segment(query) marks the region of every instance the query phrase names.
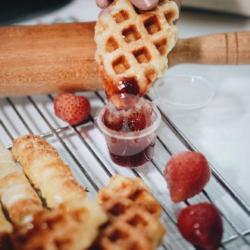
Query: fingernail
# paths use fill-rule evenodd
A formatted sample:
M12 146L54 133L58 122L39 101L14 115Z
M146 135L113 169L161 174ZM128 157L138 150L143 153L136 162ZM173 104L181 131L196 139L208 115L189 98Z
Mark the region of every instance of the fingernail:
M102 15L110 13L111 9L112 8L108 7L104 9L99 13L98 17L102 16Z
M109 1L107 0L96 0L96 4L101 8L105 8L108 7L109 3Z
M138 9L143 10L150 10L157 6L157 5L159 1L160 0L131 0L131 1Z

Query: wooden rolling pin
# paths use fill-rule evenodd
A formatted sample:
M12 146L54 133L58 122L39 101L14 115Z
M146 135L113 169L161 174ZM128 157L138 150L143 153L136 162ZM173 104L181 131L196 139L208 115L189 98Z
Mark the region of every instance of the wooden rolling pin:
M102 85L98 78L98 72L94 57L95 53L94 32L94 23L73 23L71 24L62 24L31 26L13 26L0 28L0 96L21 95L28 95L42 93L49 93L61 91L73 91L96 90L102 89ZM170 67L182 63L215 64L250 64L250 32L240 32L236 33L229 33L183 39L178 40L176 47L169 56L169 61Z

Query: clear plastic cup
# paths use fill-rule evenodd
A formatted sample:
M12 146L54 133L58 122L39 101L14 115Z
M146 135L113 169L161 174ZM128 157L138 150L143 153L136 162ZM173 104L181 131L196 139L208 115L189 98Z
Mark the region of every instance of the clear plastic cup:
M197 109L205 107L210 104L215 94L214 88L210 81L200 76L177 75L173 76L167 74L167 75L159 79L154 85L151 90L151 96L156 104L161 108L166 110L170 108L185 110L190 110Z
M147 120L150 123L144 129L137 131L118 131L111 129L105 125L104 121L104 117L105 111L110 107L110 103L106 104L99 114L96 120L98 126L100 130L101 130L105 137L110 156L113 162L118 165L124 167L132 168L141 166L145 164L153 158L155 144L157 133L161 123L161 115L155 104L147 100L141 98L139 102L143 102L143 108L146 107L151 111L146 113L148 114Z

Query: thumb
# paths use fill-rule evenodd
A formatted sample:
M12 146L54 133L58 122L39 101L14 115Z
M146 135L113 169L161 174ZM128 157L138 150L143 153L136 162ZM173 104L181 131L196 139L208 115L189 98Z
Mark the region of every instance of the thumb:
M96 0L96 2L97 6L101 8L105 8L109 6L108 5L113 1L109 0Z
M148 10L152 9L157 6L157 5L159 1L160 0L131 0L131 1L134 5L135 6L139 9L142 10Z

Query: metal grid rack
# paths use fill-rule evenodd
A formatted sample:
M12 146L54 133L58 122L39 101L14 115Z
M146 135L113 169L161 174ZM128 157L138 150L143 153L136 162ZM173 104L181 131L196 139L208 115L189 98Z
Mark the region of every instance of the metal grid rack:
M195 150L191 144L168 118L162 109L160 110L163 118L162 126L157 139L154 158L145 168L137 168L132 170L115 166L110 159L105 144L104 138L99 130L95 125L95 117L98 111L105 103L105 95L101 92L90 92L83 94L91 100L92 108L92 113L89 120L84 124L72 127L67 125L55 117L53 109L53 95L47 95L0 99L0 138L7 146L11 147L12 140L18 136L29 133L42 135L57 149L63 158L71 167L73 173L79 182L87 188L91 196L94 196L100 187L107 184L110 176L117 174L129 176L137 176L143 179L162 206L162 220L169 230L160 249L193 249L191 245L184 240L179 233L176 227L176 214L180 208L202 201L213 202L220 210L224 224L224 236L221 249L250 249L250 209L241 197L236 193L216 170L212 165L213 175L208 185L201 194L180 204L176 205L172 204L170 200L169 195L163 175L163 170L166 163L172 154L185 150Z

